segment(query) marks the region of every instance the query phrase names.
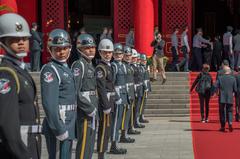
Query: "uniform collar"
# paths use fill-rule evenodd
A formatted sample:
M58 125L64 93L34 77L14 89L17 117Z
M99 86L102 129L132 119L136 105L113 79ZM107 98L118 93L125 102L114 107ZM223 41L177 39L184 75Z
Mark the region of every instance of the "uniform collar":
M15 64L24 70L25 68L26 70L26 64L22 61L20 61L20 60L13 57L9 55L5 55L7 56L4 56L4 60L5 59Z
M68 68L68 66L66 62L60 62L54 59L52 59L52 61L58 64L67 68Z

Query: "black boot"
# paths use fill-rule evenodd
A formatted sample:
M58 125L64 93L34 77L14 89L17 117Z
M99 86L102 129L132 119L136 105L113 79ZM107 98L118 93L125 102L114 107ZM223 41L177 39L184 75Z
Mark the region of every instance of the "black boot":
M142 133L140 131L132 129L131 127L128 131L128 134L131 135L140 135Z
M145 125L141 124L135 124L135 128L145 128Z
M120 143L134 143L135 141L135 139L128 137L127 138L124 134L124 136L121 136L120 139Z
M142 117L144 116L141 116L139 120L140 123L148 123L150 122Z
M119 155L128 153L127 152L127 149L118 148L115 141L114 142L113 141L110 149L110 152L108 153L113 154Z

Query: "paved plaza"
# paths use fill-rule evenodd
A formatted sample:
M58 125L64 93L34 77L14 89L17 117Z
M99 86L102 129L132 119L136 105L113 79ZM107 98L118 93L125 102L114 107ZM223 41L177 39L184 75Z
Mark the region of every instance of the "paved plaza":
M159 117L157 118L150 118L150 123L146 125L146 129L142 129L142 134L138 136L132 136L136 138L136 143L132 144L119 144L120 146L128 149L127 155L107 155L107 159L194 159L193 153L192 142L192 134L190 130L190 124L189 117ZM47 159L46 149L44 144L43 149L42 158ZM97 159L97 154L95 153L93 159ZM75 158L74 151L73 149L73 158Z

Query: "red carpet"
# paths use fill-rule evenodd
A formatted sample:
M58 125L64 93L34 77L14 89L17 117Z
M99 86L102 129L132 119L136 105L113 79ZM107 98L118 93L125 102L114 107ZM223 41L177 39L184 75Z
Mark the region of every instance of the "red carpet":
M217 96L211 97L210 104L209 123L200 123L200 108L199 103L198 96L194 90L191 94L190 100L191 128L192 133L193 147L195 159L240 159L240 123L233 123L234 130L231 134L228 130L224 133L218 131L220 127L219 119L218 114L218 100ZM190 87L193 82L198 74L199 73L189 73L190 83ZM216 73L211 73L214 80L215 80ZM228 128L228 125L225 126Z

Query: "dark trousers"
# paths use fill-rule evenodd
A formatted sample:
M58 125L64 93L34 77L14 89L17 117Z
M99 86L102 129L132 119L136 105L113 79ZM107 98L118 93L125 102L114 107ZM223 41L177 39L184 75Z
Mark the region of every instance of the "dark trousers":
M134 119L135 115L134 114L135 110L136 100L133 100L130 105L131 105L130 109L131 107L131 111L129 123L129 129L134 129Z
M96 122L95 120L95 125L92 120L88 120L83 118L77 120L77 132L78 140L76 150L76 159L91 159L94 151L95 140L96 132L96 128L94 129L92 128L96 126Z
M36 71L40 71L41 57L41 50L35 50L31 52L31 71L36 72Z
M202 58L203 58L202 54L202 50L203 49L199 48L194 47L193 49L192 64L192 70L195 71L201 71L202 67Z
M111 133L110 135L111 131L111 126L110 128L111 122L111 117L110 115L112 114L105 114L102 112L100 112L100 116L98 132L97 147L97 152L100 153L105 153L108 149L108 143Z
M145 92L143 97L142 98L141 104L140 106L139 113L141 115L139 115L141 119L143 116L146 104L146 100L147 100L146 96L146 92Z
M112 118L111 131L111 141L115 142L116 140L116 143L119 139L119 132L121 128L123 113L124 109L124 105L115 105L115 110L112 114Z
M232 125L232 121L233 117L232 118L233 114L232 116L233 110L233 106L232 104L220 103L220 119L221 127L225 127L226 120L227 120L229 125Z
M185 46L182 47L183 56L184 56L183 60L179 63L179 67L183 67L184 68L184 72L188 72L189 70L188 66L189 68L189 55L187 51L187 47Z
M175 47L173 47L171 48L172 54L172 59L173 57L172 62L172 67L174 71L176 68L176 64L178 64L179 58L178 53L177 55L177 51Z
M48 134L45 134L46 141L48 154L49 154L49 159L56 159L59 155L59 159L67 159L71 158L72 150L72 140L67 140L61 141L57 140L55 135L52 133Z
M212 68L216 71L218 71L220 69L222 60L220 55L216 54L216 52L214 52L213 55L212 59L213 67L215 68Z
M122 122L121 126L121 130L128 130L129 126L130 118L132 113L131 110L132 112L131 105L128 105L124 108L123 113Z
M208 119L209 111L209 105L210 97L210 93L208 93L204 95L203 95L199 93L198 95L199 95L200 104L200 108L201 116L202 119ZM205 118L204 117L204 108L205 110Z
M224 45L224 59L228 60L230 64L231 69L234 69L234 62L235 64L234 59L234 54L231 54L230 51L230 47L228 45Z
M137 124L139 124L139 120L138 120L140 116L140 110L142 102L142 100L143 96L139 96L137 97L136 98L136 103L134 109L134 122L135 126Z
M240 65L240 51L235 51L234 54L234 56L235 68L238 68Z
M236 115L237 116L239 116L240 110L240 94L238 93L236 94L235 95L235 103L236 109L235 107Z

